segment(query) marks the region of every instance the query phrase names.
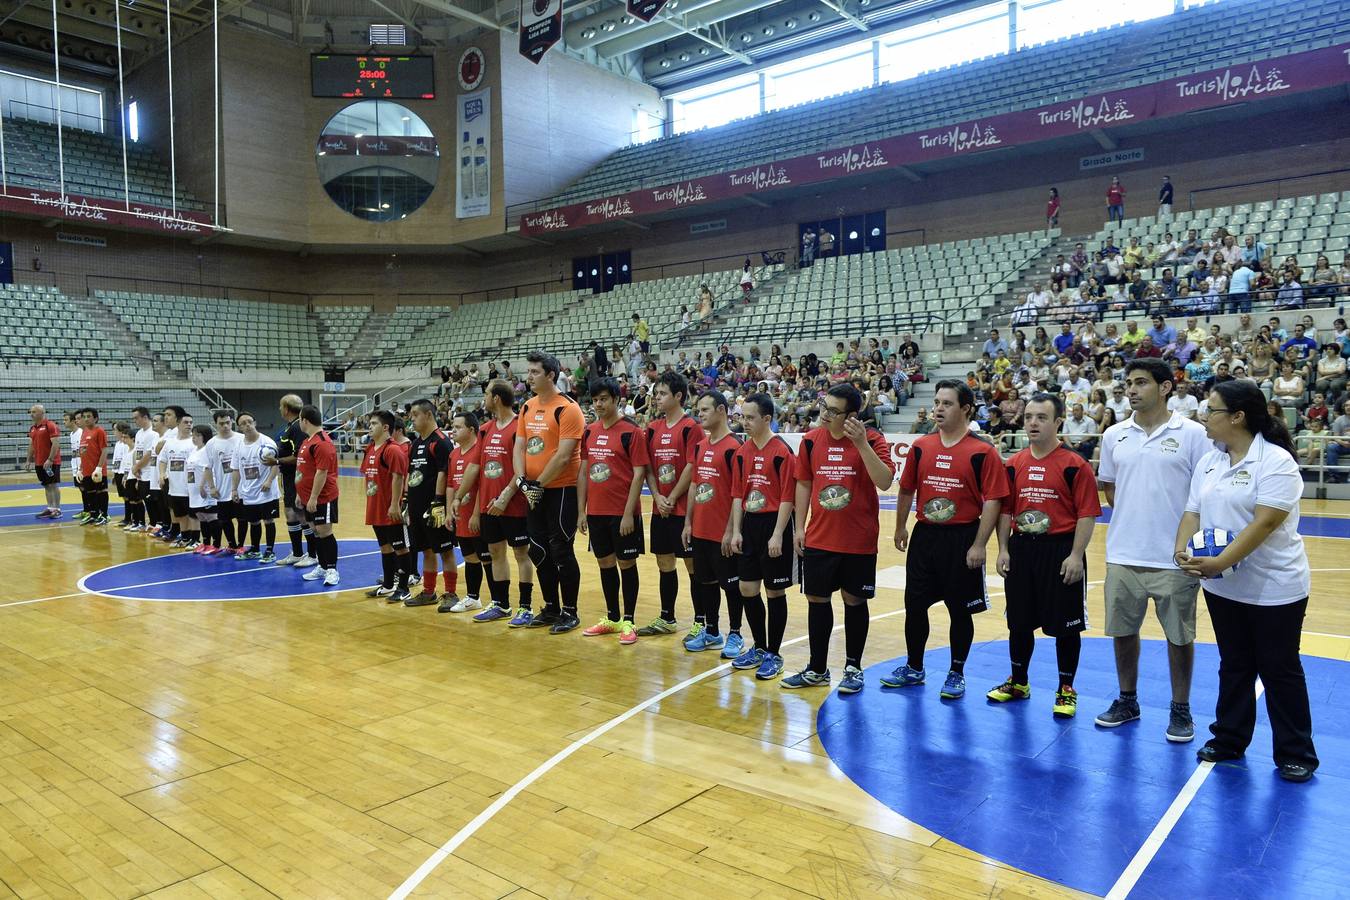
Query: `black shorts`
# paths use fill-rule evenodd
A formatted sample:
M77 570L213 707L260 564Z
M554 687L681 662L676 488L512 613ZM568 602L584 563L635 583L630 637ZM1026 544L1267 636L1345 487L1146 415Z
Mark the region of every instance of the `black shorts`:
M49 469L39 464L36 468L36 474L38 482L44 486L55 484L59 484L61 480L61 465L53 465Z
M124 474L120 473L116 473L113 477L113 483L119 497L124 500L127 499L127 492L125 478Z
M448 553L454 546L454 537L448 528L432 526L425 518L422 511L410 511L408 516L409 522L407 526L411 549L416 552L432 551L438 553Z
M170 510L172 515L179 518L188 516L190 512L190 502L188 496L182 496L168 495L168 501Z
M1004 583L1007 605L1007 619L1010 630L1033 630L1040 628L1048 637L1084 631L1087 626L1086 601L1087 576L1070 585L1064 584L1059 568L1072 550L1074 533L1055 535L1026 535L1013 533L1009 542L1009 571Z
M714 581L724 586L738 584L737 565L736 557L722 556L720 541L695 538L691 540L694 565L694 581L706 584Z
M528 546L529 538L526 516L503 516L480 514L480 536L486 544L496 544L504 541L511 547Z
M129 501L136 502L143 501L148 496L148 482L140 480L134 476L128 476L125 485L126 494L125 499Z
M870 599L875 596L876 570L876 554L851 554L806 547L802 562L802 591L809 597L830 597L837 591L862 599Z
M626 536L620 534L621 516L593 516L587 515L590 549L598 559L612 555L621 560L635 560L645 552L643 524L640 516L634 516L634 530Z
M278 500L263 501L257 504L245 504L241 502L238 506L241 518L250 523L276 520L279 516Z
M288 510L297 508L297 499L294 476L293 474L289 477L283 472L281 476L284 508Z
M793 542L793 518L789 518L783 533L782 551L778 557L771 557L768 552L768 545L777 521L777 512L769 513L751 513L744 515L742 523L742 553L736 558L739 581L764 581L766 589L775 590L785 589L794 583L795 561Z
M395 551L408 549L409 543L408 528L400 523L399 525L378 525L372 526L378 545L392 547Z
M452 537L455 543L460 549L462 559L466 562L476 561L481 562L489 562L491 558L487 545L483 540L481 534L467 535L461 535L457 533L452 533Z
M650 524L650 544L651 552L656 555L672 555L679 558L691 558L693 554L692 548L685 547L682 541L682 534L685 520L683 515L672 515L664 517L654 513Z
M230 519L241 518L243 514L243 507L239 502L232 500L222 500L217 500L216 507L216 511L220 518L225 519Z
M301 510L305 521L310 524L337 524L339 520L338 500L317 503L315 511L311 513L306 508Z
M925 609L941 601L951 609L963 609L972 614L989 609L984 567L973 569L966 566L966 554L978 535L979 521L952 525L937 525L921 522L916 524L911 534L906 555L905 605L907 609Z

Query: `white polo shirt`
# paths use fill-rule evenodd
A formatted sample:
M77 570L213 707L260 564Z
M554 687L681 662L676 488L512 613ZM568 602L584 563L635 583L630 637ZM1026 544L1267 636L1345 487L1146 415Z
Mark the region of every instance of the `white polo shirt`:
M1205 590L1234 601L1256 605L1280 605L1298 601L1310 595L1311 574L1303 542L1298 532L1299 506L1303 485L1298 464L1290 454L1257 434L1244 458L1234 466L1227 452L1216 449L1205 455L1192 478L1186 511L1200 514L1200 528L1218 528L1236 534L1252 523L1257 505L1289 511L1285 519L1229 576L1201 581Z
M69 437L71 448L71 456L70 460L72 473L77 478L81 477L81 464L82 428L76 427L70 432Z
M1214 448L1202 425L1175 412L1167 422L1148 435L1133 418L1109 427L1101 439L1098 482L1115 484L1115 501L1106 541L1106 561L1111 564L1175 570L1173 541L1184 510L1192 475L1203 456Z
M137 476L139 481L149 482L152 478L152 472L157 468L155 464L154 449L159 440L159 436L152 427L148 426L136 431L132 453L132 464L139 462L142 458L149 457Z

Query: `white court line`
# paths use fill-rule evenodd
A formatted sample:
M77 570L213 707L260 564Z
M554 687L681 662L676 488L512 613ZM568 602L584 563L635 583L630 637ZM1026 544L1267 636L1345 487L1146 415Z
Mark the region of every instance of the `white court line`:
M1208 762L1201 762L1115 883L1106 895L1106 900L1124 900L1133 889L1200 789L1216 764ZM1255 698L1259 699L1264 691L1264 685L1258 679Z
M665 699L703 680L731 669L731 662L726 662L689 678L659 693L593 729L555 754L513 785L473 819L458 831L436 851L390 895L390 900L405 900L433 870L519 794L577 751L642 712ZM868 621L873 622L905 613L903 608L871 617ZM810 635L802 635L784 642L781 646L786 647L807 640ZM832 633L844 629L842 623L832 628Z

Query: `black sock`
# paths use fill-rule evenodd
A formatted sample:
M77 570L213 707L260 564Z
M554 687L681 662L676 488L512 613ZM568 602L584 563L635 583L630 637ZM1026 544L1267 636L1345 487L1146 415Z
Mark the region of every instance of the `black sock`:
M276 536L277 530L275 520L268 519L263 523L266 548L267 552L274 553L276 541Z
M405 552L401 554L395 553L395 564L397 568L397 589L401 591L406 591L408 587L413 570L413 556L409 553Z
M337 563L337 542L335 536L331 535L321 538L316 535L317 549L319 553L319 565L326 569L335 568Z
M262 532L262 523L260 522L251 522L249 525L249 550L255 552L259 551L261 546Z
M742 626L743 610L743 600L739 591L739 583L733 583L723 586L723 592L726 598L729 632L739 632Z
M618 621L620 617L620 604L619 600L620 578L616 567L602 568L600 570L600 581L607 612L606 617L611 621Z
M1119 692L1119 696L1121 700L1128 701L1137 702L1137 691L1122 691Z
M559 566L558 579L561 598L560 600L563 610L575 616L577 612L581 577L580 568L574 557L569 560L564 560Z
M393 589L394 583L396 564L395 558L393 552L381 552L382 574L382 586L386 589Z
M695 615L695 621L699 622L703 621L701 611L703 603L702 595L698 591L697 583L695 582L693 572L688 572L688 587Z
M298 523L288 523L287 528L292 550L292 554L297 558L304 555L304 544L302 539L303 533L303 526Z
M761 596L757 593L751 596L742 596L742 605L745 618L749 627L755 647L765 649L767 641L765 627L765 609Z
M808 634L810 653L809 670L817 674L824 674L828 669L828 651L834 620L832 604L828 602L812 602L808 603Z
M497 581L492 576L492 570L489 566L486 571L490 596L493 604L503 610L509 609L509 595L510 581Z
M868 602L864 600L856 604L844 604L844 618L846 651L845 664L861 668L861 663L866 644L870 623L870 618Z
M907 604L904 630L905 634L907 655L907 665L916 670L923 671L925 646L930 632L928 609L917 604L911 606Z
M638 598L640 581L637 566L633 565L627 568L620 568L619 573L622 584L623 610L623 619L629 622L633 622Z
M536 565L536 576L545 612L556 614L559 612L559 591L557 569L551 563L547 565Z
M170 527L169 534L172 539L181 536L181 528L179 524L175 522Z
M302 525L302 532L305 540L306 554L313 558L317 558L319 541L309 524Z
M1059 675L1060 685L1072 687L1075 679L1081 652L1081 634L1077 632L1069 632L1056 637L1056 652Z
M479 562L465 559L464 568L466 591L466 596L478 598L480 593L483 579L483 565Z
M519 602L520 607L528 610L532 608L532 604L533 582L523 581L518 584Z
M660 618L668 622L676 622L675 611L675 605L678 592L678 574L673 570L668 572L662 571L659 575Z
M234 519L227 517L220 519L224 536L230 548L234 548L238 547L239 543L236 535Z
M786 595L767 598L767 625L765 650L780 655L782 642L786 627L788 615L788 608Z
M964 610L952 613L950 629L951 664L950 670L960 674L964 674L964 666L973 642L974 629L972 616Z
M1016 684L1029 684L1029 664L1034 652L1035 640L1034 631L1028 630L1011 630L1009 637L1009 653L1011 665L1011 680Z
M703 619L705 628L713 636L720 634L719 623L721 600L721 591L719 585L715 582L711 584L704 584L699 586L702 593L702 598L701 602Z

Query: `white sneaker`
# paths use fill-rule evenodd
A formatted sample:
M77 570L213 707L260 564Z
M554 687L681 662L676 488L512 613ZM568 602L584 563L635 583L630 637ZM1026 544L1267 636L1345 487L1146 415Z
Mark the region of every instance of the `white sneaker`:
M307 572L302 576L303 580L309 581L313 581L321 579L325 577L325 569L321 567L315 566L314 568Z
M483 604L477 597L465 596L456 603L450 608L450 612L457 613L481 609Z
M340 581L340 576L338 570L335 568L325 570L323 578L324 584L327 586L336 586Z
M276 562L277 565L286 565L288 566L296 564L302 557L297 556L292 552L283 558L277 559Z
M308 554L305 554L290 564L297 568L304 568L316 565L318 560Z

